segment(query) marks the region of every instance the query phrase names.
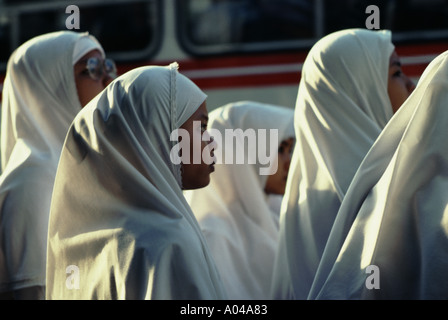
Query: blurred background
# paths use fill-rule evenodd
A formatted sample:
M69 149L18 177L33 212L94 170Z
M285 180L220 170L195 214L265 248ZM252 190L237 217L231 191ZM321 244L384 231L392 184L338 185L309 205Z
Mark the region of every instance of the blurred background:
M363 0L126 0L89 0L85 1L37 0L0 0L0 84L4 79L7 60L15 48L32 37L55 30L66 30L66 21L70 14L66 12L66 6L75 5L79 8L80 29L75 31L87 31L95 36L102 44L108 56L116 61L119 73L143 65L164 65L175 61L179 62L181 72L197 83L208 95L208 110L236 100L252 100L294 108L302 64L309 50L315 42L325 35L334 31L353 27L366 28L366 20L370 14L365 12L368 5L376 5L380 11L380 28L392 30L394 43L403 63L403 70L416 81L428 63L437 55L448 49L448 0L385 0L381 1Z

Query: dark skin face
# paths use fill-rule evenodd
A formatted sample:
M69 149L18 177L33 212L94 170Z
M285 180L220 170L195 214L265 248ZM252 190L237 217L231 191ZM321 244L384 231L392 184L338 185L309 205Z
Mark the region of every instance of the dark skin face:
M88 59L92 57L96 57L102 60L102 56L99 50L92 50L82 57L74 66L75 81L78 95L82 108L106 87L113 79L109 76L105 74L99 80L95 80L90 77L88 72L86 68L86 63Z
M206 106L206 102L204 102L197 110L180 128L187 130L190 137L190 159L189 164L185 163L182 163L182 182L184 191L206 187L210 182L210 175L214 170L214 165L205 163L202 154L206 146L212 142L210 141L202 141L202 134L209 135L206 131L208 123L208 112ZM195 164L193 160L194 145L193 140L194 138L198 139L197 144L201 145L201 159L200 163ZM194 125L194 121L200 121L200 126ZM198 131L195 135L194 130ZM210 156L213 156L212 151Z
M290 165L292 152L294 147L294 138L289 138L282 141L279 148L278 153L278 166L277 171L275 174L268 176L268 178L265 187L265 193L270 194L277 194L281 195L285 193L286 185L287 178Z
M390 58L389 72L388 81L388 93L392 106L393 112L395 113L409 96L415 88L414 83L403 73L400 60L398 54L394 51Z

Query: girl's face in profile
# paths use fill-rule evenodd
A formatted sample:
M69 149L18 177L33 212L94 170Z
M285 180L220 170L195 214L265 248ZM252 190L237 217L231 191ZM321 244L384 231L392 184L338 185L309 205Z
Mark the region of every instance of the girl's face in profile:
M415 87L414 83L404 74L401 68L401 63L397 53L394 51L391 56L389 65L388 88L388 92L394 114L398 110L414 89Z
M74 70L75 80L78 96L82 107L83 107L98 94L113 80L110 76L105 73L98 79L93 79L89 74L87 67L87 60L93 57L97 58L101 61L104 61L101 54L99 50L92 50L82 57L74 66Z
M202 188L206 186L210 183L210 175L214 170L214 164L209 165L205 163L202 155L206 146L212 142L210 141L202 141L202 135L206 133L208 122L208 112L206 106L206 102L204 102L197 110L180 128L184 129L187 131L190 138L190 159L189 163L182 163L182 184L184 190L188 190ZM193 155L195 151L193 147L195 145L201 145L201 162L196 164L193 162ZM194 125L194 122L200 122L201 126ZM194 130L201 130L195 134L194 135ZM198 141L194 143L193 139L198 139Z

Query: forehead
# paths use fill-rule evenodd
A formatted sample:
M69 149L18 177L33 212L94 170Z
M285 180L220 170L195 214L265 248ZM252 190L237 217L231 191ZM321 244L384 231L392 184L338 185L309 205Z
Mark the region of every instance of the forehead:
M208 112L206 104L206 101L204 101L195 112L192 116L192 118L196 119L207 118L208 120Z
M390 57L390 61L391 63L395 61L399 61L400 60L398 55L396 51L394 50L391 55Z
M289 138L284 138L286 139L282 140L282 143L287 144L293 144L295 140L293 137L287 137Z

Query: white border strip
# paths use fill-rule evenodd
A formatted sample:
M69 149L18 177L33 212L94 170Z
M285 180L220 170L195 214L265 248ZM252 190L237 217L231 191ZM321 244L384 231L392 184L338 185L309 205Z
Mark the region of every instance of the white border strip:
M198 70L189 70L182 72L183 74L191 79L204 78L214 78L235 76L252 75L273 74L278 73L282 73L297 72L301 71L303 64L301 63L295 63L293 64L265 65L248 66L244 67L217 68Z

